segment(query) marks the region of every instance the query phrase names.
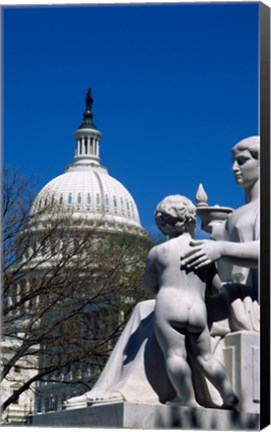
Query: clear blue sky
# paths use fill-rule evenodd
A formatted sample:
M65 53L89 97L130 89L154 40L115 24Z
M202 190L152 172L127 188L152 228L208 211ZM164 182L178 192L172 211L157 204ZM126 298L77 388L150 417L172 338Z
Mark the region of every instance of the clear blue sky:
M12 7L4 9L4 162L21 169L24 174L34 173L43 178L40 187L64 171L65 166L72 162L74 153L73 133L80 125L85 105L85 92L91 86L94 98L94 122L102 133L101 148L102 164L109 168L109 173L123 183L132 194L138 206L142 224L150 233L154 230L153 214L156 204L167 195L180 193L194 200L199 183L203 183L209 198L209 203L237 207L243 203L243 192L235 185L231 170L231 148L241 138L258 134L258 23L259 2L254 3L176 4L140 6Z

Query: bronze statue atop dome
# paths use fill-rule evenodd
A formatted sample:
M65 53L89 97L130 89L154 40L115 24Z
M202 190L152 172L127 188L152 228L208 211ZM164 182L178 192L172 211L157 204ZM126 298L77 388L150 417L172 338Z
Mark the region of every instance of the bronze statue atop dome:
M86 109L91 111L92 109L92 105L94 100L91 93L91 88L89 88L86 95Z

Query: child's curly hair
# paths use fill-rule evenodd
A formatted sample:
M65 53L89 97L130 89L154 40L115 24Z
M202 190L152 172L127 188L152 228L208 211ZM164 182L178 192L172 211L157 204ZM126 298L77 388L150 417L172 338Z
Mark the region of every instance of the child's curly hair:
M170 195L165 198L157 205L154 216L156 224L163 234L168 235L174 233L181 234L185 232L193 232L196 226L196 208L192 202L192 201L185 197L180 195Z

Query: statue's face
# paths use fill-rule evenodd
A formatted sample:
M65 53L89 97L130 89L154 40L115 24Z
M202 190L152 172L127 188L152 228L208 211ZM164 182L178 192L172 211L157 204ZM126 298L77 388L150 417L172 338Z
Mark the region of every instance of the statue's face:
M252 156L248 150L239 150L236 148L234 148L233 153L233 163L232 168L235 178L236 183L240 186L246 188L251 186L258 180L259 176L259 161Z

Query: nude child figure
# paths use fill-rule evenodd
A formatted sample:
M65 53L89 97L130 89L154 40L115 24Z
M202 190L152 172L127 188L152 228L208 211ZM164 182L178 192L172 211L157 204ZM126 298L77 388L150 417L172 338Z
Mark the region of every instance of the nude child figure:
M224 403L221 407L229 409L237 409L239 399L233 390L229 379L223 366L212 356L210 335L207 323L207 314L205 302L206 290L219 287L219 280L213 264L197 271L188 270L180 264L180 257L188 253L191 248L189 244L194 235L196 224L196 208L190 200L180 195L173 195L165 198L157 207L155 214L156 224L163 234L167 235L169 240L152 248L148 255L144 277L144 286L148 291L157 293L154 316L154 329L156 337L165 358L167 372L170 380L178 396L171 402L183 405L196 405L190 367L187 361L187 349L204 375L215 387L219 391Z

